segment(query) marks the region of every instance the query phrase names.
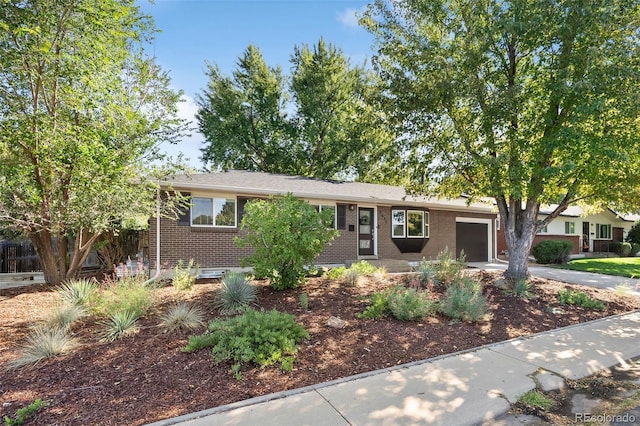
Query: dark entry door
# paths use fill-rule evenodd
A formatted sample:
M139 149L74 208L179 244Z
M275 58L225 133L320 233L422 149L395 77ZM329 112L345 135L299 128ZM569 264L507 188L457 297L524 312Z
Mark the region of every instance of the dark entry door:
M466 261L471 262L484 262L488 261L488 225L483 223L478 223L456 222L456 254L459 258L461 250L464 250Z
M360 256L375 255L374 244L374 231L375 227L374 218L374 208L359 208L358 217L358 253Z
M590 238L589 234L590 230L590 223L588 222L583 222L582 239L582 251L585 252L589 252L590 250Z

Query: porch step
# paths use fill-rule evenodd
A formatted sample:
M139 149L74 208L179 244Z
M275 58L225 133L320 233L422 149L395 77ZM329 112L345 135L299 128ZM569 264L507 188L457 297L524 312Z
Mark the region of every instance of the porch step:
M376 267L384 267L388 273L398 273L411 272L412 268L410 264L407 260L389 259L366 259L367 262ZM346 264L347 268L352 264L358 261L348 261Z

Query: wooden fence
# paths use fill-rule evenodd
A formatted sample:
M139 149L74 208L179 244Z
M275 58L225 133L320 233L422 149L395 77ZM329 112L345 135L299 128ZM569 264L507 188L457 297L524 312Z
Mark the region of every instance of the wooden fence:
M25 241L0 241L0 273L11 273L32 272L41 270L37 254L31 242Z

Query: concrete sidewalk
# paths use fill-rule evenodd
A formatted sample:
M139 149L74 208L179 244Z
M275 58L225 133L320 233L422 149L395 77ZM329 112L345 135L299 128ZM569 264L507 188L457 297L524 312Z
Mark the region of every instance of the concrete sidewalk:
M495 418L506 412L519 396L535 387L537 382L547 390L559 387L563 378L578 379L633 358L640 356L640 310L632 313L607 318L482 347L473 350L364 374L310 387L265 396L155 423L154 426L180 424L186 426L221 425L424 425L464 425L495 424Z

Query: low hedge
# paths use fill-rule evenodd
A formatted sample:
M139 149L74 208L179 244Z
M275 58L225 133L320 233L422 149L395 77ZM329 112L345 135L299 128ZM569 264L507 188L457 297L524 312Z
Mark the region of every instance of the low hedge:
M539 243L533 248L532 253L537 263L542 264L563 264L568 262L569 256L572 251L572 243L568 241L558 240L544 240Z

